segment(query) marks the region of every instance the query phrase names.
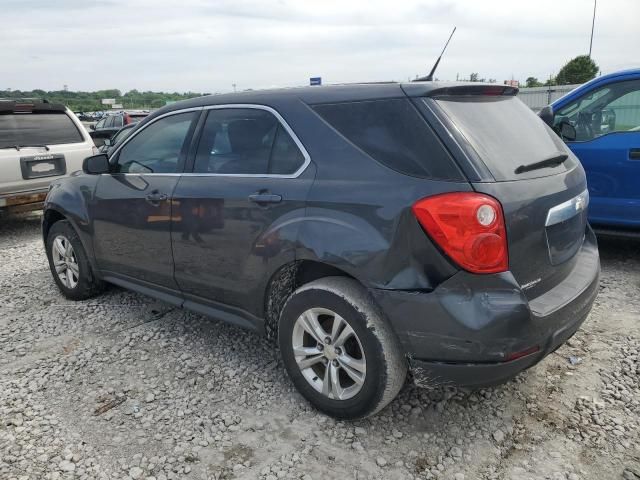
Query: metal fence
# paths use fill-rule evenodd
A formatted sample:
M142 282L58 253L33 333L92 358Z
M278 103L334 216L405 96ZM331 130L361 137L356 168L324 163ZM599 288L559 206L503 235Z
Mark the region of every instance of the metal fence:
M544 107L579 86L580 84L574 85L550 86L537 87L520 88L518 95L519 99L536 112L540 111Z

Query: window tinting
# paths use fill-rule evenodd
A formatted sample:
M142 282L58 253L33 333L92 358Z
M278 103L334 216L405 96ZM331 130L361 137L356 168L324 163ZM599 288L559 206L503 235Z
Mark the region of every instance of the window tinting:
M560 153L567 153L568 149L556 134L528 107L517 98L512 96L453 96L437 98L436 102L456 126L480 157L497 181L516 180L546 176L566 171L574 167L575 163L572 156L561 165L533 170L525 173L514 173L518 166L537 162L556 156Z
M0 148L8 146L21 145L53 145L83 142L84 139L71 119L64 113L14 113L0 115Z
M275 117L269 112L262 109L218 109L209 111L203 130L197 151L194 171L198 173L239 174L291 174L296 172L304 162L304 157L293 140Z
M122 129L116 133L116 134L111 140L111 144L114 145L118 142L123 140L128 137L128 136L133 130L133 128L125 128L127 129Z
M386 166L401 173L422 178L459 179L460 174L452 160L429 127L407 98L314 105L314 110L332 126L351 142L377 161Z
M156 121L145 128L121 148L118 158L119 173L177 173L181 154L191 124L198 112L187 112L166 117Z

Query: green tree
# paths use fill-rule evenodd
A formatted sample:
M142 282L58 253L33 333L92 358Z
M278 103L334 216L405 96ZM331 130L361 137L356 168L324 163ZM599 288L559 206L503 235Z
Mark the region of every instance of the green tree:
M526 80L526 87L538 87L543 86L543 83L539 82L539 80L535 77L528 77Z
M471 73L470 76L470 82L478 82L479 80L478 81L479 74L477 73Z
M556 81L558 85L577 84L585 83L595 77L599 70L597 64L587 55L580 55L571 60L566 64L562 68L556 76Z

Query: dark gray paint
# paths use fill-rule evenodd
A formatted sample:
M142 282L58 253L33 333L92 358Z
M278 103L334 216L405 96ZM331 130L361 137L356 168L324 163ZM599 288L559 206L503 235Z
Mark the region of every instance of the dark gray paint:
M597 291L598 265L596 241L581 218L581 232L588 232L585 241L573 230L567 230L564 240L578 250L574 257L560 265L551 266L543 217L549 208L580 193L586 186L581 166L560 175L517 182L490 182L483 164L464 141L449 130L450 125L418 98L416 104L471 182L428 181L400 174L379 164L349 143L310 109L312 103L400 97L405 94L399 84L322 87L214 96L185 101L163 108L141 122L139 129L158 116L182 109L225 104L255 104L271 106L281 114L307 149L312 162L298 179L200 176L190 174L194 143L185 162L187 176L139 176L124 179L114 175L78 175L57 182L47 199L44 229L60 214L68 218L79 232L97 274L115 283L245 327L263 330L268 286L277 271L293 272L304 260L343 271L367 286L382 308L411 359L442 362L500 362L508 354L539 342L547 354L552 342L587 315ZM475 275L462 271L445 257L423 231L409 208L417 199L438 193L477 190L498 198L504 207L510 252L510 272L492 275ZM140 199L155 189L168 193L167 205L155 209ZM257 205L247 198L257 192L282 195L281 204ZM497 376L511 373L531 364L523 361L506 363ZM543 297L548 315L537 318L530 306ZM426 94L439 84L411 86L412 95ZM520 286L539 276L542 280L526 291ZM593 269L578 268L587 257ZM148 220L165 215L172 220ZM122 251L135 245L132 255Z

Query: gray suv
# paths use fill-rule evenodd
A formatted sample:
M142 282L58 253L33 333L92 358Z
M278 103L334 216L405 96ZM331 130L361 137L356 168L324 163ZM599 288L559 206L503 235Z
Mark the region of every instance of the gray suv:
M596 239L586 220L588 197L583 168L561 140L516 97L517 89L497 85L421 82L313 87L211 96L175 103L151 114L109 154L86 158L83 173L55 182L46 200L42 232L53 278L66 298L81 300L98 294L107 282L276 338L284 365L295 386L317 409L339 418L358 418L376 413L396 396L410 370L417 385L451 384L473 386L497 384L534 365L573 335L588 315L598 289L599 261Z

